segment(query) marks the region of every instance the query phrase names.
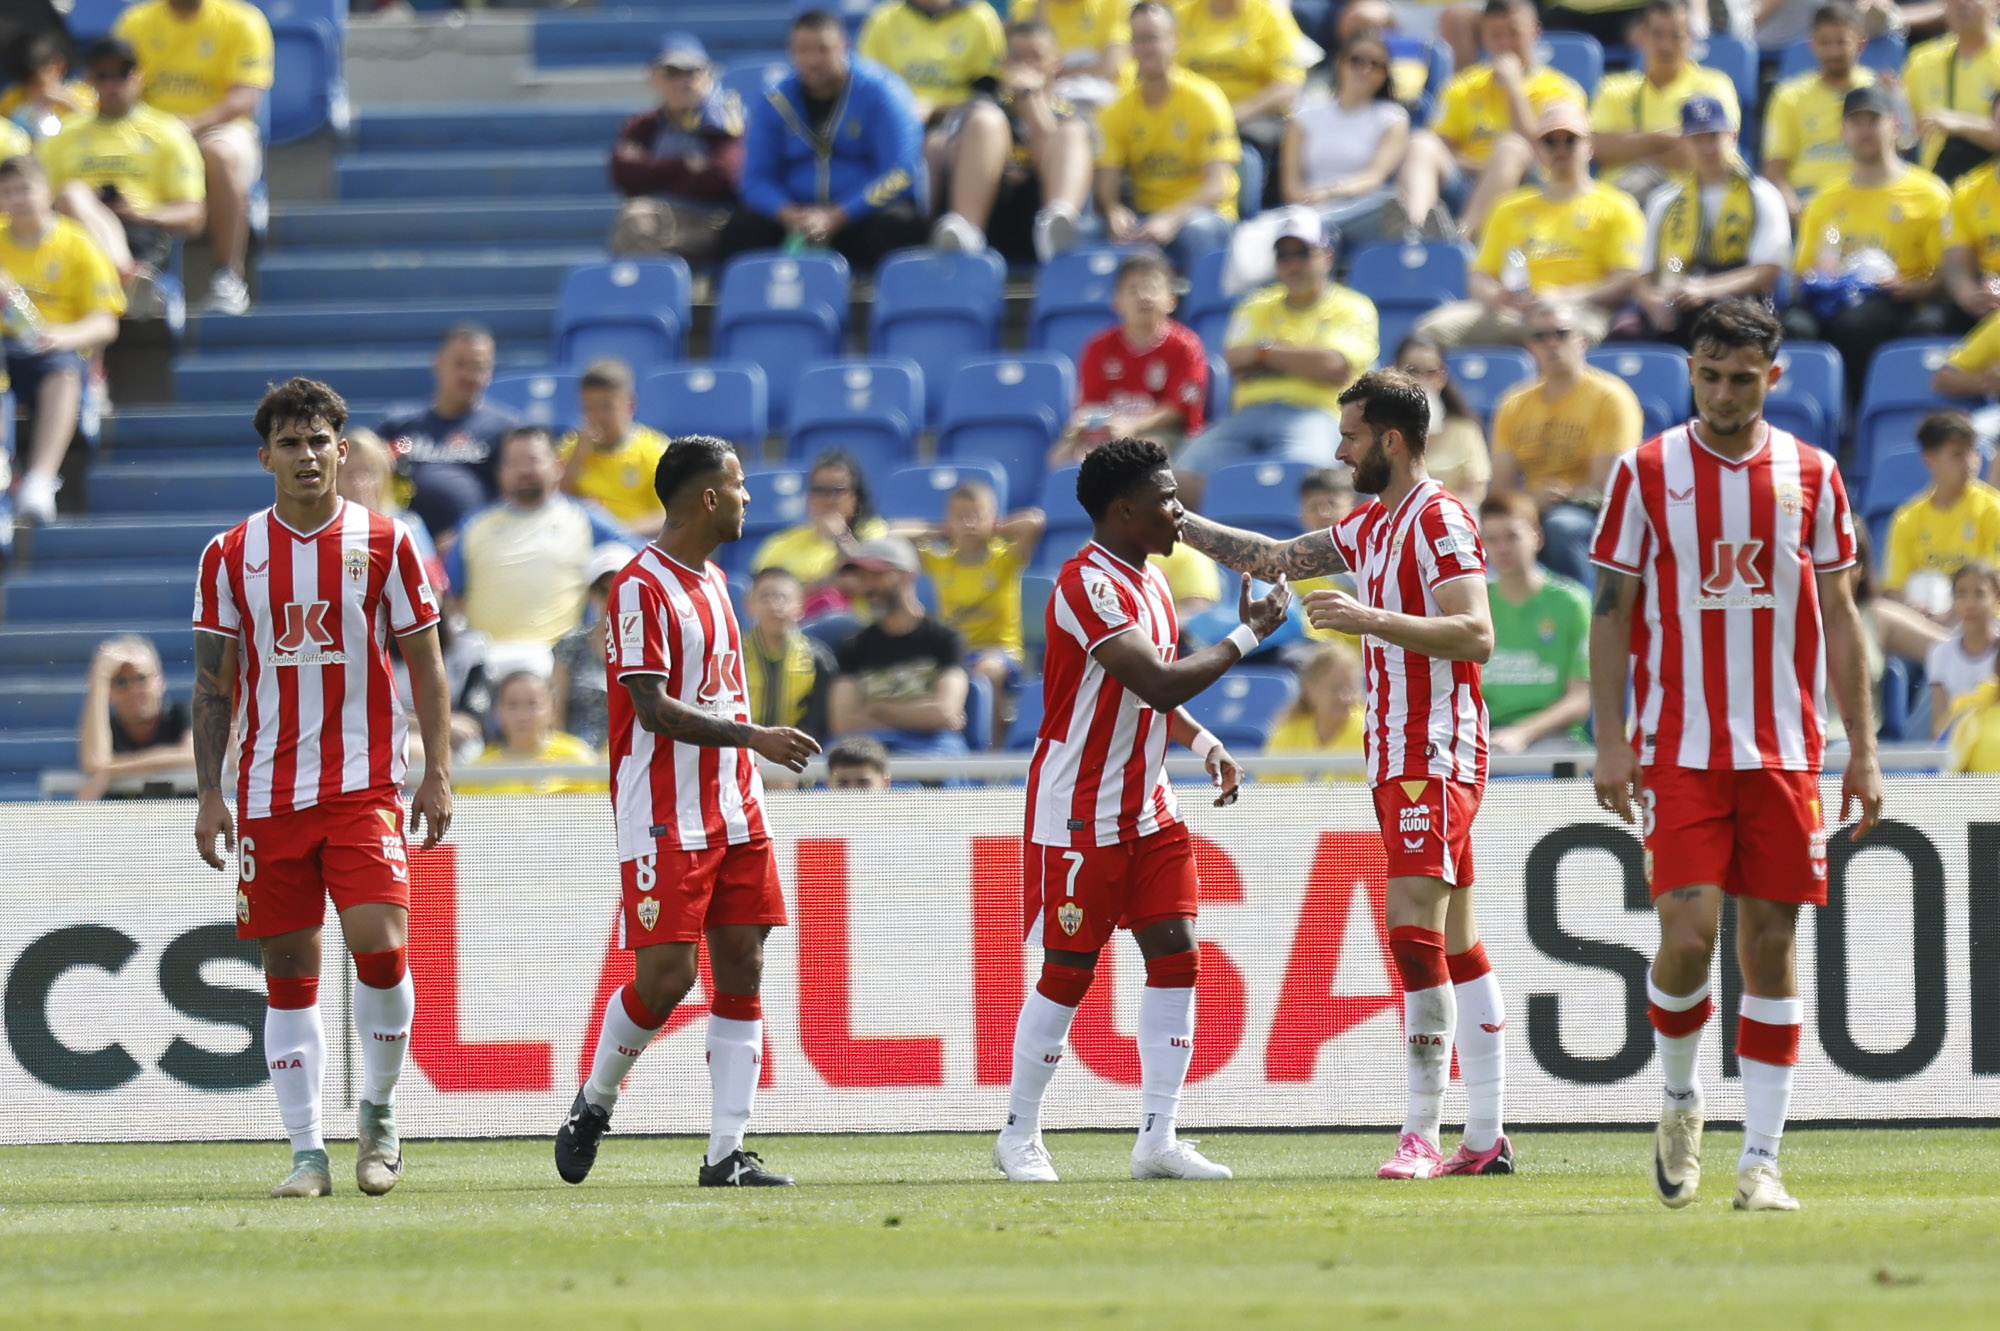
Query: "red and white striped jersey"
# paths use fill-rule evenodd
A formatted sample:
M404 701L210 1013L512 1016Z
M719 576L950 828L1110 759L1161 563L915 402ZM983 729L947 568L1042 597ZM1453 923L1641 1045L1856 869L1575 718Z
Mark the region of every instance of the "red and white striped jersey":
M711 562L697 573L649 543L616 577L610 588L606 637L611 780L620 862L656 853L660 841L683 850L703 850L767 838L761 774L750 749L689 745L644 730L623 680L640 675L665 676L669 695L684 705L724 720L751 723L740 632L724 573Z
M298 534L267 509L211 540L201 558L193 611L194 628L235 638L239 649L234 718L239 739L238 808L240 818L259 818L302 810L344 794L399 790L405 773L407 726L388 657L389 640L434 626L441 615L412 536L402 523L342 499L332 518L315 532Z
M1488 718L1480 687L1481 673L1478 663L1432 658L1370 636L1362 643L1367 711L1364 749L1371 786L1405 778L1431 776L1483 786L1488 770ZM1408 493L1393 514L1378 499L1359 506L1330 531L1334 544L1355 574L1358 599L1378 609L1420 617L1440 615L1434 589L1456 579L1486 576L1483 546L1470 510L1439 483L1428 479Z
M1681 425L1622 455L1614 466L1592 551L1593 562L1643 580L1632 628L1631 651L1640 761L1707 770L1819 770L1824 742L1823 699L1825 666L1815 574L1847 567L1857 559L1852 517L1837 466L1830 456L1773 427L1755 452L1734 462L1713 451Z
M1092 654L1101 643L1130 630L1145 634L1164 662L1177 657L1178 624L1166 576L1157 566L1131 567L1093 541L1061 567L1046 612L1043 716L1027 782L1027 836L1032 843L1060 847L1107 846L1148 836L1179 821L1177 803L1164 770L1170 715L1151 708L1108 674Z

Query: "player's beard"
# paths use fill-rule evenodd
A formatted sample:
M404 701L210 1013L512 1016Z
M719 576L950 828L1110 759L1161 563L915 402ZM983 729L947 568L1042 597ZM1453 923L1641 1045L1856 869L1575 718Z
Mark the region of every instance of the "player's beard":
M1356 463L1353 470L1353 487L1358 494L1379 495L1387 486L1391 479L1390 463L1378 438L1371 442L1368 450Z

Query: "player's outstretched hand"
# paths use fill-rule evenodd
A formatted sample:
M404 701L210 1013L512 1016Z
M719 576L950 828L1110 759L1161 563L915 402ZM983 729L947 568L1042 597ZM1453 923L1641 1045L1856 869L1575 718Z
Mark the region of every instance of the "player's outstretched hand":
M1593 775L1597 801L1601 807L1611 812L1629 825L1638 822L1635 807L1641 799L1643 774L1634 751L1626 744L1616 743L1608 748L1601 746L1598 751Z
M1367 608L1352 595L1338 588L1314 590L1307 595L1305 602L1309 621L1317 628L1357 636L1367 632L1366 618Z
M810 735L792 727L759 727L749 744L755 753L794 772L803 771L810 758L821 751L819 743Z
M1850 839L1859 841L1879 826L1884 798L1883 778L1878 757L1871 751L1865 754L1851 754L1844 771L1842 781L1842 822L1850 817L1853 806L1858 802L1861 808L1861 816L1850 834Z
M453 797L448 780L441 773L428 772L414 794L411 805L410 826L411 833L421 831L425 833L420 849L430 850L442 842L449 828L453 814Z
M1242 770L1236 761L1219 742L1208 754L1205 761L1205 767L1219 793L1214 802L1214 807L1223 808L1235 803L1238 797L1242 780Z
M1289 607L1291 596L1287 582L1282 573L1272 584L1264 596L1253 601L1251 595L1252 583L1248 573L1241 576L1239 596L1239 619L1256 633L1260 640L1269 637L1285 620Z
M227 871L224 856L235 851L236 837L231 813L220 791L212 789L203 793L200 798L195 835L199 854L206 863L220 871ZM219 854L216 849L216 840L220 836L224 850Z

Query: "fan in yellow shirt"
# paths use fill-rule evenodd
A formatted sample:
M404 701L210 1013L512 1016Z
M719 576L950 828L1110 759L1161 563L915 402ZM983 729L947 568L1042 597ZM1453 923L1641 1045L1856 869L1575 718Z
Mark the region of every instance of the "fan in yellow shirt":
M33 152L33 143L27 133L9 120L0 119L0 160Z
M1882 584L1886 590L1912 596L1918 603L1948 604L1949 579L1968 561L2000 565L2000 492L1978 480L1979 454L1971 422L1963 412L1945 411L1928 416L1918 425L1917 438L1932 485L1898 509L1890 525ZM1912 588L1911 579L1918 575L1929 575L1933 588Z
M18 80L0 92L0 125L10 122L26 131L31 141L44 141L60 132L75 116L88 115L96 106L96 95L87 82L68 82L68 58L63 44L51 33L43 32L23 37L13 52ZM0 128L0 145L7 141L6 131ZM6 148L0 156L12 155L14 149Z
M1923 282L1933 276L1942 259L1946 221L1952 196L1942 182L1930 173L1886 156L1872 170L1863 165L1859 149L1854 173L1827 186L1808 203L1798 228L1795 269L1800 276L1824 267L1832 246L1843 261L1869 249L1885 252L1895 264L1898 277L1906 282ZM1850 125L1859 117L1849 115Z
M936 594L938 617L960 633L965 643L967 668L987 677L998 692L1013 684L1025 664L1022 612L1022 574L1032 561L1045 526L1044 516L1038 509L1024 509L1000 518L992 486L981 479L962 481L947 499L944 523L936 527L914 526L897 532L917 540L921 569L931 580Z
M1849 89L1874 85L1875 71L1858 63L1865 39L1855 10L1830 5L1816 14L1809 39L1818 67L1785 80L1776 87L1764 114L1763 174L1780 189L1794 218L1798 216L1807 197L1851 168L1851 159L1842 134L1843 100Z
M1933 390L1942 396L1969 398L2000 396L2000 318L1989 316L1951 351L1945 363L1936 371L1932 384Z
M791 572L807 588L808 598L835 574L844 549L889 534L888 525L874 512L866 481L855 461L845 453L829 452L814 459L807 476L804 521L769 537L756 549L751 566L753 571L779 566ZM753 505L763 497L752 494Z
M1635 167L1653 168L1646 184L1657 186L1662 171L1686 169L1688 160L1681 134L1681 108L1692 96L1711 96L1722 102L1732 126L1741 126L1741 114L1733 81L1725 74L1695 64L1688 9L1683 6L1649 6L1640 25L1645 67L1605 76L1590 107L1591 126L1597 137L1595 153L1601 168L1619 170Z
M1990 161L1962 175L1953 187L1946 228L1942 268L1946 290L1957 308L1959 322L1974 322L2000 308L2000 165ZM1991 127L2000 136L2000 98L1996 100Z
M114 34L129 43L139 56L147 102L188 122L198 132L217 122L213 114L226 102L227 118L248 120L255 112L256 96L231 98L238 88L259 91L270 88L273 75L273 42L268 22L257 8L240 0L145 0L125 10L114 26Z
M655 430L633 423L634 389L631 371L621 360L605 359L587 365L579 381L582 428L565 434L557 445L563 469L560 485L563 492L598 504L625 528L648 539L659 532L665 516L654 489L654 476L669 441Z
M554 705L547 680L532 671L520 671L503 678L495 694L494 715L502 737L476 757L456 786L460 794L510 795L601 792L608 790L608 774L603 770L604 758L582 739L554 728ZM587 766L600 769L588 775L564 773L537 777L480 778L477 770L483 767Z
M1541 28L1533 0L1507 0L1503 5L1489 5L1478 20L1480 40L1488 58L1457 73L1444 89L1435 126L1413 134L1398 183L1405 216L1388 220L1384 234L1397 234L1414 222L1434 237L1479 239L1496 201L1520 185L1534 162L1533 143L1541 117L1557 104L1584 105L1586 92L1566 75L1540 64L1536 55ZM1457 208L1457 222L1439 200L1448 193L1462 194L1469 192Z
M1105 108L1099 119L1100 146L1095 177L1097 204L1112 241L1121 244L1152 244L1165 249L1178 270L1186 272L1197 254L1226 245L1237 210L1241 148L1231 105L1214 83L1177 65L1178 35L1175 17L1162 3L1136 5L1131 24L1136 81Z
M1300 668L1299 697L1279 718L1266 737L1263 750L1266 755L1350 755L1359 760L1364 753L1365 715L1362 693L1362 659L1356 648L1344 642L1327 642L1315 647ZM1334 779L1359 782L1366 775L1357 761L1352 771L1342 771ZM1272 782L1297 783L1303 779L1293 774L1261 778Z
M1282 281L1253 292L1238 305L1227 329L1226 344L1230 347L1304 348L1339 351L1346 363L1346 378L1336 382L1281 371L1243 375L1234 382L1233 405L1236 410L1258 403L1274 401L1317 408L1338 415L1338 395L1373 364L1379 352L1379 319L1373 304L1364 295L1327 280L1302 305Z
M1954 773L2000 774L2000 681L1988 680L1960 699L1953 709L1949 745L1950 756L1944 770Z
M1234 107L1239 123L1264 115L1281 114L1290 106L1306 75L1298 56L1301 34L1289 10L1269 0L1182 0L1175 6L1181 34L1179 56L1182 66L1212 81Z
M976 81L996 76L1005 52L1005 41L998 15L984 0L886 0L870 13L856 42L859 54L897 73L911 89L921 118L929 119L937 112L965 103L972 95Z
M1515 387L1503 397L1493 417L1493 489L1497 492L1519 488L1535 496L1544 508L1571 495L1582 497L1600 494L1616 456L1643 443L1643 411L1631 388L1615 375L1580 362L1561 378L1547 373Z
M1131 38L1128 0L1013 0L1008 13L1009 23L1042 22L1055 34L1066 71L1093 74L1114 84L1125 74L1129 63Z
M1903 82L1911 113L1922 136L1918 163L1949 182L1991 156L1993 144L1984 141L1989 131L1990 104L2000 87L2000 32L1995 29L1992 6L1979 0L1946 0L1945 17L1950 33L1912 47L1904 65Z

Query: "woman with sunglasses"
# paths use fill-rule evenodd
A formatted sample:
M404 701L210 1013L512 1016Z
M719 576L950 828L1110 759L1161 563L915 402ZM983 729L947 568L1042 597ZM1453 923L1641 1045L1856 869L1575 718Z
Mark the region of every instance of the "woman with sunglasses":
M1388 50L1378 31L1361 30L1347 42L1338 59L1335 97L1301 108L1287 124L1280 159L1282 194L1287 203L1309 205L1318 211L1329 232L1363 241L1379 237L1381 213L1394 196L1393 181L1401 166L1410 138L1409 112L1393 98Z
M836 596L830 605L815 594L836 578L842 560L864 541L889 534L886 522L874 513L870 493L858 462L845 451L829 450L814 458L807 480L805 520L766 539L758 548L750 565L753 572L776 566L791 572L807 588L807 618L817 610L838 609L849 597Z
M1430 432L1424 455L1428 474L1475 511L1486 496L1492 473L1492 464L1481 421L1451 377L1441 349L1435 342L1413 336L1405 338L1395 350L1395 364L1424 387L1430 406Z

